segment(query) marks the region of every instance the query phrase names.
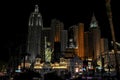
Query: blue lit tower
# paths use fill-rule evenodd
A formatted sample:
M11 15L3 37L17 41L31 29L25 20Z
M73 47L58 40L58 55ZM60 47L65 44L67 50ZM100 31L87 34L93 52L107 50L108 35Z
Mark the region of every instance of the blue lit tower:
M34 12L31 13L29 19L28 35L27 46L27 53L30 53L31 57L30 56L30 60L32 63L35 59L36 55L40 55L41 49L41 45L40 47L41 43L41 35L43 24L42 17L40 13L39 14L39 9L38 5L35 5L35 7Z

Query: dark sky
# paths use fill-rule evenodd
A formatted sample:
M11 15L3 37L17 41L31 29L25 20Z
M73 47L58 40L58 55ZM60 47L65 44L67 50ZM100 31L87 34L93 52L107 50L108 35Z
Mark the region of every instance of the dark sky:
M64 24L65 29L67 29L71 26L79 23L80 22L84 22L85 24L85 31L87 31L88 30L92 14L94 13L101 29L101 31L102 37L109 38L107 39L111 40L111 33L109 25L108 18L106 13L105 0L79 0L79 2L70 1L70 0L68 2L60 1L57 0L53 2L51 2L51 0L46 1L36 0L8 0L4 0L4 2L1 2L1 10L0 14L1 26L1 41L3 55L2 53L1 59L4 58L5 55L8 54L8 49L10 48L14 49L20 45L20 44L24 44L26 39L28 25L28 21L30 13L34 11L34 5L37 4L39 5L39 9L41 14L42 14L44 27L45 26L50 26L51 19L56 18L63 22ZM112 4L113 18L115 30L116 41L120 42L120 36L119 38L120 32L120 23L119 25L120 17L120 6L118 2L115 1L117 0L112 0Z

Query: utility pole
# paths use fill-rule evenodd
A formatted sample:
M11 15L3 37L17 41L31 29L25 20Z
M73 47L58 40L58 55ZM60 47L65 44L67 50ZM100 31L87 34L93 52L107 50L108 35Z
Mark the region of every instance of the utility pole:
M116 67L115 67L117 75L118 80L120 79L119 74L120 76L119 71L119 67L117 55L117 48L115 36L114 27L112 21L112 17L111 4L110 5L111 0L106 0L107 13L109 20L110 27L111 31L112 38L114 51L115 59Z

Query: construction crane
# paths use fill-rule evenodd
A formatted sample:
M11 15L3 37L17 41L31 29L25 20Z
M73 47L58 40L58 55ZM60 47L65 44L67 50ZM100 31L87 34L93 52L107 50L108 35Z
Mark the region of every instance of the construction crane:
M104 0L106 1L106 5L107 13L109 20L108 18L109 22L111 31L112 41L113 39L113 45L115 56L116 68L115 67L116 70L117 76L118 74L117 79L119 80L120 79L119 75L120 75L119 70L119 66L118 62L119 64L117 57L117 46L115 36L114 28L112 20L112 15L111 4L111 0Z
M116 42L115 43L116 45L120 47L120 43ZM112 46L113 45L113 41L111 41Z
M120 43L116 42L116 43L120 48Z

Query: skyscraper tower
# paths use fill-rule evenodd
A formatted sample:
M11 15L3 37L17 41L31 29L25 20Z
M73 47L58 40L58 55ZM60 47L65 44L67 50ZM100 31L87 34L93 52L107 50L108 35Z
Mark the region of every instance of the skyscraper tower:
M66 30L62 30L61 33L61 52L64 56L64 52L67 47L68 37L68 31Z
M84 59L85 58L84 49L84 24L82 23L78 23L78 25L75 25L71 26L69 30L70 30L71 34L70 36L69 34L70 38L71 40L72 38L73 46L72 48L74 48L75 53L79 58ZM70 43L69 42L69 44L70 44Z
M27 53L30 53L31 57L30 56L30 61L34 61L37 54L41 55L40 54L41 50L40 52L41 48L41 33L43 25L42 17L40 13L39 14L39 9L38 5L35 5L35 7L34 12L31 13L29 19L28 35L27 46Z
M100 43L101 41L101 51L102 55L107 53L109 49L108 43L108 39L106 38L101 38Z
M84 43L85 51L85 55L88 59L92 59L94 55L94 54L93 50L94 52L93 44L93 37L92 32L88 31L86 32L84 32Z
M51 33L53 34L52 38L53 37L54 42L60 42L61 38L61 31L64 30L64 26L63 22L60 22L60 21L56 19L52 19L51 24L51 29L52 27Z
M94 15L93 13L93 15L90 26L90 30L92 34L93 38L92 37L93 41L92 39L93 45L93 53L94 55L93 56L95 59L99 57L100 55L100 42L101 34L100 29L98 25L97 21Z
M64 29L64 25L63 22L60 21L56 19L52 19L51 24L51 33L49 34L53 34L51 36L53 47L54 45L54 61L60 60L59 59L61 55L61 40L64 40L61 38L63 38L62 34L61 34ZM62 42L63 44L63 41Z
M79 23L78 26L78 41L77 39L78 45L78 56L82 58L83 60L85 56L84 51L84 24L83 23Z

